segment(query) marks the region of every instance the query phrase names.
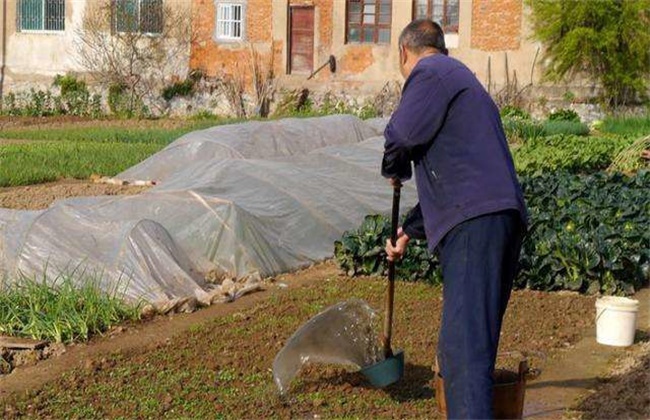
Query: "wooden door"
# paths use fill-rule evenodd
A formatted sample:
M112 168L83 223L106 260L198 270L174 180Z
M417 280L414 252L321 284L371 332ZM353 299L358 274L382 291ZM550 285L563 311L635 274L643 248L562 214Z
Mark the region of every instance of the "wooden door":
M290 26L289 33L289 73L311 73L313 70L314 46L314 7L290 7L290 17L289 22Z

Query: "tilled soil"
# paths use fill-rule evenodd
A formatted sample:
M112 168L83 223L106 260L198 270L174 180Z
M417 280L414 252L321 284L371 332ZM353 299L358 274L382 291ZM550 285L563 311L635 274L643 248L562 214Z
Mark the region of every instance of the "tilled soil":
M635 419L650 419L650 340L645 342L630 349L626 355L617 361L616 365L609 375L600 379L602 383L597 389L585 396L576 408L577 417L584 419L612 419L616 418Z
M438 417L433 389L433 361L442 304L440 288L418 284L398 283L393 344L406 352L406 372L403 381L384 390L373 389L359 373L340 366L310 366L303 370L285 397L279 397L272 380L271 368L274 357L294 331L310 318L327 306L352 297L364 298L374 308L382 308L385 280L375 278L349 278L340 276L332 263L293 275L307 284L294 290L275 287L268 297L247 308L197 324L163 342L143 342L141 347L115 351L111 355L85 363L60 379L43 385L36 391L7 403L4 408L5 418L26 415L41 417L124 417L261 418L271 417L312 418L316 417L405 418ZM581 332L593 325L594 298L571 294L555 294L518 290L513 296L506 316L500 351L527 350L542 352L552 357L557 350L571 346L581 338Z
M0 208L5 208L21 210L38 210L47 208L56 200L74 197L106 195L134 195L140 193L151 187L131 186L127 186L93 183L88 181L76 180L63 180L57 182L28 186L0 188Z
M105 125L109 122L111 126L146 128L144 127L161 128L178 128L188 123L182 119L111 119L107 118L103 119L92 119L88 117L83 117L68 115L50 117L26 117L0 116L0 129L15 129L19 128L40 129L67 128L72 126L77 127L92 127ZM0 138L2 137L1 130L0 132Z

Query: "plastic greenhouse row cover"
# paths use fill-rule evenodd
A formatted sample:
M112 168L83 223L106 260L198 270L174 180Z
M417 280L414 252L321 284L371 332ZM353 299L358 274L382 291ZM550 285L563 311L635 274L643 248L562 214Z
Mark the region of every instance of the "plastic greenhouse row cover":
M97 281L104 290L122 292L127 299L148 301L162 310L187 310L198 304L209 304L221 297L218 287L205 280L206 273L216 279L263 277L299 268L333 256L333 243L346 230L357 227L367 213L389 213L392 189L380 175L384 120L365 122L351 116L331 116L318 118L245 123L211 128L185 135L157 154L119 175L121 179L157 180L157 186L140 195L75 198L59 201L44 211L23 211L0 209L0 277L15 281L22 275L56 280L60 275L68 275L76 282ZM405 207L415 203L415 189L408 185L403 193Z

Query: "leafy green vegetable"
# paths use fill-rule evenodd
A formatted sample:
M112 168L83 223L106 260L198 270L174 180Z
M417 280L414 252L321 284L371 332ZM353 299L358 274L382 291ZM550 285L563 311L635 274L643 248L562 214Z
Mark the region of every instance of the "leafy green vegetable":
M584 137L564 135L542 137L528 140L520 147L513 151L513 156L518 173L527 174L549 171L565 170L573 172L586 172L602 170L608 167L616 155L632 143L634 139L615 136L596 136Z
M648 192L650 188L650 171L641 171L632 177L616 174L597 173L592 175L579 175L563 172L527 177L521 180L530 213L529 231L522 248L521 269L515 287L543 290L572 290L584 293L629 294L650 281L650 203ZM386 270L384 244L389 235L389 220L383 216L366 216L359 230L347 232L335 244L335 258L348 275L384 275ZM437 259L426 252L426 242L416 241L410 245L405 256L398 266L397 277L403 280L441 283L441 276Z

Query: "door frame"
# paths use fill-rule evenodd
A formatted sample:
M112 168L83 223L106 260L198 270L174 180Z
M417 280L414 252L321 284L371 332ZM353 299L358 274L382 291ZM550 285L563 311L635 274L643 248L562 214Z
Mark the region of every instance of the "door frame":
M312 56L312 72L315 66L314 62L313 62L316 56L315 52L316 48L316 13L314 5L306 5L302 4L296 5L287 4L287 51L286 70L286 74L290 75L294 73L291 72L291 65L292 43L291 39L292 23L292 9L311 9L313 16L313 34L312 38L313 40L312 49L313 47Z

